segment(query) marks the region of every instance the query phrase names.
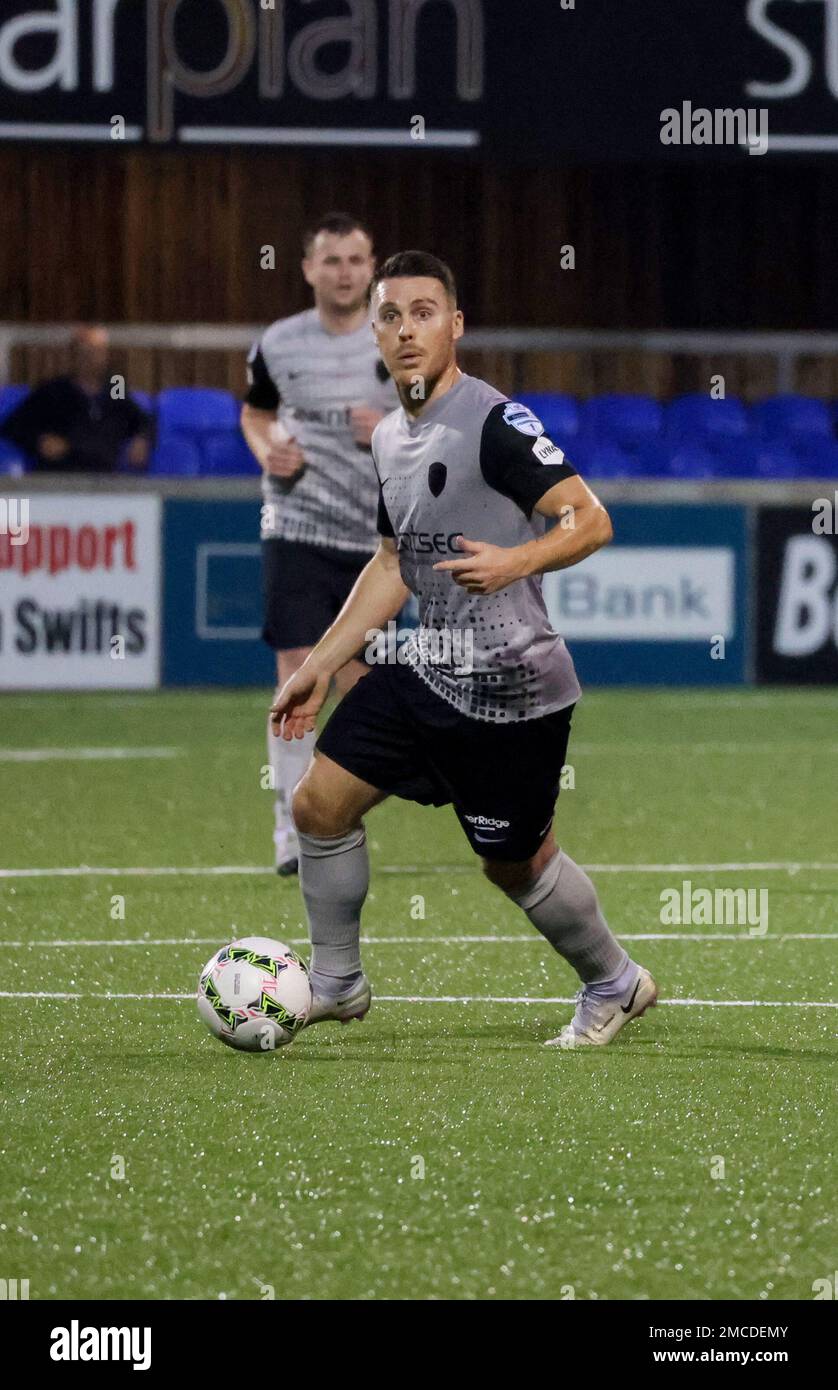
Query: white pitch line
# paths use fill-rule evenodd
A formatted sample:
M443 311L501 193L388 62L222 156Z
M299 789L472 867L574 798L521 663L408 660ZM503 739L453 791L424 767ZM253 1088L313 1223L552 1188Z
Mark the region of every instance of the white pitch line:
M375 995L376 1002L439 1004L449 1003L470 1004L568 1005L575 1003L575 997L567 996L540 997L516 996L396 996ZM0 998L13 999L70 1000L94 999L110 1001L140 1000L193 1001L196 994L151 993L41 992L0 991ZM707 1007L838 1008L838 1001L775 1001L753 1000L713 1000L686 998L658 1000L661 1005Z
M0 868L0 879L104 877L248 876L275 875L275 868L271 866L241 865L174 867L163 866L129 867L77 865L64 867L24 868ZM581 866L587 873L669 873L786 872L794 874L801 872L838 872L838 862L816 861L754 861L750 862L613 864L585 864ZM375 865L375 872L397 875L473 873L478 868L476 864L437 864L419 865Z
M219 946L218 936L205 938L87 939L44 939L0 941L0 949L26 949L91 947L95 948ZM762 935L747 933L618 933L618 940L626 941L709 942L724 941L731 942L776 943L806 941L838 941L838 933L817 932ZM462 935L376 937L360 936L360 944L372 946L493 944L537 945L547 947L540 935L488 935ZM284 938L289 946L310 946L309 937Z
M33 749L8 749L0 748L0 762L17 763L35 763L53 761L97 761L151 759L166 759L181 756L184 750L176 747L78 747L74 748L48 747Z

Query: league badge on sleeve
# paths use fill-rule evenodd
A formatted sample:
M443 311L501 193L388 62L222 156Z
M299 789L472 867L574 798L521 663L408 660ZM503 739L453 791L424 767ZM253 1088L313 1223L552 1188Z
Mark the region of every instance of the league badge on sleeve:
M503 416L504 422L525 435L536 436L544 434L544 426L537 416L524 405L519 403L510 402L504 409Z
M536 458L543 464L561 464L564 460L564 452L545 435L533 444L532 451Z

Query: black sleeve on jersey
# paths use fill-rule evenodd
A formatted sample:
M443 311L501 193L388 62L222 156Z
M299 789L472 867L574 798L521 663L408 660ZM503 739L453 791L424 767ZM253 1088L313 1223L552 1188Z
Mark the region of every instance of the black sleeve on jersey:
M395 538L394 530L387 511L381 487L379 486L377 529L380 535L387 538Z
M257 409L269 411L277 411L281 398L276 385L270 375L258 342L248 356L247 370L248 390L245 397L245 403Z
M576 475L576 471L566 459L557 463L542 463L532 450L539 443L550 443L547 434L536 436L525 434L504 420L504 413L509 402L499 402L489 413L483 427L480 449L480 468L485 481L497 491L514 501L528 518L540 499L556 484Z

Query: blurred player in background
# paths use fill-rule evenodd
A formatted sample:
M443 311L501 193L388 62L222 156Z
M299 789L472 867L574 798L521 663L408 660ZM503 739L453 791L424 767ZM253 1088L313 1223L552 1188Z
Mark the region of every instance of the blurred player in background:
M398 386L401 404L374 432L373 454L380 482L379 547L339 616L277 698L272 717L286 739L309 736L333 677L354 654L370 629L385 629L412 591L419 601L420 625L394 663L387 653L331 716L294 798L301 850L300 873L311 933L313 1006L308 1023L364 1017L372 998L359 953L360 914L370 878L362 816L391 793L423 804L451 804L489 880L509 895L583 982L574 1017L552 1042L566 1048L605 1044L657 999L655 981L625 951L609 929L588 875L554 842L553 817L575 704L581 694L570 653L548 620L541 590L541 575L573 565L605 546L612 536L608 515L534 415L486 383L459 371L455 348L464 328L451 269L434 257L414 250L389 259L372 281L373 323L381 352Z
M276 653L278 687L287 682L340 610L376 546L377 481L370 450L372 432L379 420L399 403L397 393L370 330L367 292L375 267L371 234L357 219L335 213L324 218L305 238L302 271L314 294L314 308L274 323L253 346L248 363L249 388L242 411L242 429L263 471L262 541L265 618L263 637ZM277 872L284 876L297 872L298 846L290 809L292 791L304 772L314 748L314 732L291 744L271 737L269 729L268 746L276 796L274 841ZM353 658L334 677L339 693L344 694L368 668Z

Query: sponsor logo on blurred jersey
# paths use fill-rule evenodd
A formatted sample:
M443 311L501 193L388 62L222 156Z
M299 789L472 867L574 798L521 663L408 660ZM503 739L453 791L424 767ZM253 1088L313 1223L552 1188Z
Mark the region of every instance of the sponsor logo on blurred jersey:
M503 414L503 421L525 435L536 436L544 434L544 427L540 420L525 406L519 403L509 403L505 408Z

